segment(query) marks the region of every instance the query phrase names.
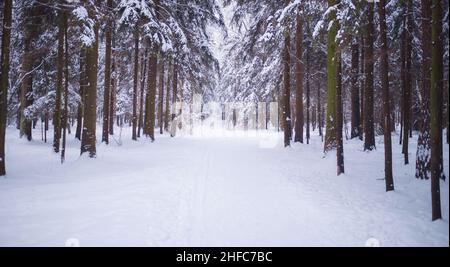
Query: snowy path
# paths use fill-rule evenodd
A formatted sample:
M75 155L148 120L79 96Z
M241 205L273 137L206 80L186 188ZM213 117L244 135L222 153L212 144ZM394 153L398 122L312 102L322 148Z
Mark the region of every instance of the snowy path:
M154 143L125 141L123 146L99 146L97 160L78 157L79 144L75 140L69 143L67 164L60 166L58 157L51 153L50 146L36 140L31 143L17 139L15 130L8 129L8 176L0 181L0 245L33 246L41 245L64 246L68 239L77 239L82 246L114 245L133 246L319 246L339 245L350 246L364 246L369 237L378 239L382 246L409 245L447 246L449 241L448 206L448 182L441 182L444 220L430 223L429 181L419 181L414 178L414 166L402 166L399 147L394 146L396 192L384 193L382 143L376 152L362 153L359 141L350 141L345 144L347 169L345 176L335 177L335 159L333 155L322 158L322 145L318 137L314 137L311 145L295 145L289 149L281 148L281 136L273 135L280 142L273 148L261 147L261 138L244 136L200 138L185 137L175 138L161 137ZM445 146L445 168L448 172L448 146Z

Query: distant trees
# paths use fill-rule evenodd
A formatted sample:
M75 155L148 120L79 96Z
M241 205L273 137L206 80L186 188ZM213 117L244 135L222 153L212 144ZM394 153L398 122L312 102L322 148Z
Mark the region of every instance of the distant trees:
M226 62L221 68L212 50L208 27L213 24L225 29L221 9L216 1L165 0L161 1L109 0L58 1L38 0L6 0L1 3L3 21L0 87L0 175L5 175L5 127L15 123L23 137L32 140L33 128L40 118L43 123L43 139L47 141L47 130L53 125L53 151L60 152L63 161L70 126L76 122L75 138L81 139L81 153L96 157L96 125L102 123L102 142L108 144L114 133L114 125L129 125L132 139L137 141L142 133L154 142L156 124L162 134L180 113L180 102L192 104L194 94L201 94L205 100L264 102L278 101L285 146L291 146L291 139L303 143L305 127L307 144L315 129L321 137L325 126L324 153L336 150L338 174L344 173L344 145L347 138L360 138L363 149L368 152L376 148L376 136L384 135L385 183L387 192L394 189L391 131L399 131L405 164L409 163L409 147L413 131L418 131L416 162L416 178L432 179L433 205L433 218L439 218L439 179L445 179L443 165L443 142L444 114L448 115L448 95L444 70L448 70L448 1L431 0L411 1L381 1L377 4L357 0L297 1L250 0L246 1L224 0L225 6L232 9L232 31L226 33Z

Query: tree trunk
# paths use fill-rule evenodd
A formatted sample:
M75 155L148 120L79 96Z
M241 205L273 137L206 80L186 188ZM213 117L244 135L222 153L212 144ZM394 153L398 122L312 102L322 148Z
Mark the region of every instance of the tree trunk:
M409 141L411 121L411 80L412 76L411 69L412 38L411 34L413 21L412 14L412 0L407 0L407 14L406 18L407 22L407 28L405 36L406 40L405 45L405 75L403 107L404 108L403 115L403 131L402 152L404 155L404 162L406 165L409 164Z
M164 129L166 132L169 130L169 126L170 108L170 87L171 69L172 69L171 65L171 60L169 59L168 71L167 80L166 93L165 102L164 121Z
M165 75L164 68L164 61L162 56L161 55L160 64L159 83L159 94L158 105L159 113L158 111L159 116L158 120L159 122L160 134L163 134L163 128L164 124L163 120L164 116L163 112L164 102L164 83L165 83L164 79Z
M174 61L173 70L173 77L172 84L173 88L172 105L172 116L171 120L172 122L174 121L177 114L176 113L176 106L178 90L178 66L176 61Z
M105 51L105 71L104 86L103 109L103 114L102 137L102 141L109 145L109 123L114 123L108 120L111 118L109 114L110 110L110 106L109 108L110 100L111 76L112 39L112 18L107 17L107 21L105 39L106 46ZM113 5L112 0L107 0L107 6L109 10L113 9Z
M23 77L20 89L20 104L19 121L20 137L26 136L28 141L32 141L32 121L26 109L33 104L33 76L32 72L34 59L32 52L33 35L35 34L34 29L33 21L26 21L25 24L25 29L23 34L24 44L24 51L22 61L22 66L21 68ZM26 13L30 12L26 17L31 20L32 16L37 16L34 11L35 5L27 8Z
M87 77L89 86L86 87L86 96L84 114L84 127L82 137L81 150L81 154L89 153L89 157L94 158L96 157L96 123L97 84L98 58L99 27L99 23L96 21L94 26L94 30L95 38L93 44L89 47L86 48L86 59L87 67L86 65Z
M284 35L284 40L283 61L284 65L283 76L283 111L284 133L284 146L286 147L290 146L292 127L291 129L290 98L290 35L289 26L285 24ZM289 4L289 0L286 0L286 5Z
M306 52L306 136L307 144L309 144L310 138L310 110L311 112L310 103L310 49L311 48L307 47Z
M114 135L114 125L116 114L116 103L117 81L117 74L116 59L114 50L115 48L115 36L113 32L112 41L112 47L113 53L112 51L111 76L111 84L110 101L109 108L110 106L109 116L110 114L109 123L109 133L110 135Z
M387 42L386 12L385 9L386 4L386 0L381 0L379 4L380 31L381 47L380 75L382 90L382 96L384 124L384 138L385 160L385 179L386 191L394 191L394 185L392 169L392 154L391 129L391 113L390 104L389 81L389 69L388 52L389 50Z
M85 62L85 52L84 48L81 48L80 57L80 64L79 85L79 90L80 102L78 103L77 112L77 123L75 137L76 139L81 140L83 115L84 98L84 94L86 83Z
M431 5L431 0L421 0L422 26L422 87L420 92L421 96L420 109L421 109L420 124L416 157L416 172L415 174L416 178L425 179L430 179L430 158L431 154L430 131L430 95L431 61Z
M64 15L64 37L65 47L64 51L65 71L64 69L65 73L64 93L63 98L64 96L64 107L62 117L62 138L61 159L61 163L64 163L65 159L66 145L66 139L67 137L66 132L68 125L68 98L69 76L69 61L68 57L69 55L68 51L69 47L68 40L67 41L68 36L67 31L68 33L67 11L62 11Z
M323 143L323 119L322 115L323 115L322 111L321 98L321 90L320 79L317 79L317 103L318 122L319 134L321 137Z
M336 133L337 151L336 149L337 155L337 174L338 176L345 173L344 162L343 136L343 117L342 94L342 61L340 51L337 56L337 61L338 61L337 65L336 90L336 104L335 102L336 108Z
M357 42L354 42L351 47L352 54L351 67L351 123L352 127L351 132L351 138L361 138L361 124L360 101L360 97L358 80L359 66L359 46Z
M443 126L443 106L444 100L443 102L444 92L444 49L443 47L444 43L443 38L442 32L443 34L442 17L442 9L438 12L439 21L438 19L437 30L439 33L437 43L438 55L439 53L438 62L438 71L439 71L438 75L439 79L438 102L439 112L437 113L438 117L439 133L437 136L439 144L438 143L439 153L438 151L439 157L439 173L440 179L445 180L446 179L444 171L443 158L443 138L442 134ZM442 8L442 3L440 0L436 5ZM448 38L448 36L445 37Z
M141 138L141 129L143 129L144 119L144 96L145 86L147 67L147 63L148 51L146 48L142 56L141 63L142 68L141 75L141 84L139 102L139 112L138 125L138 129L137 136ZM146 132L142 133L145 134L145 133Z
M364 64L365 74L364 111L364 150L371 150L375 149L374 117L374 89L373 85L374 79L373 75L374 69L373 44L374 40L374 28L373 24L374 10L373 3L367 3L367 20L365 40L365 60Z
M156 94L157 78L156 80L157 72L157 56L156 52L151 52L149 56L149 64L148 81L147 88L148 86L147 97L147 105L148 109L147 114L147 124L146 135L150 138L152 142L155 140L154 130L155 126L155 110Z
M336 62L337 64L336 55L336 39L338 24L336 20L336 10L332 10L329 17L331 21L334 21L328 31L327 38L327 107L326 124L326 128L324 150L325 153L330 151L336 147L336 80ZM328 0L328 6L330 7L334 6L338 4L338 0Z
M58 41L57 64L56 84L55 101L55 107L53 115L54 136L53 145L53 149L55 153L59 153L60 149L61 127L61 102L63 86L64 57L64 36L65 32L64 28L66 16L62 10L60 10L58 16ZM62 6L59 7L62 8Z
M303 23L299 13L297 17L296 38L296 97L295 101L296 109L295 107L296 112L295 125L295 133L294 142L298 142L303 143L304 114L303 111L303 86L304 66L302 57L303 47L302 49L303 41ZM301 7L298 12L301 13Z
M3 8L3 22L2 37L1 56L0 87L0 176L4 176L6 174L5 159L5 133L6 129L7 107L7 100L9 79L10 61L10 46L11 36L12 14L12 0L5 0Z
M138 82L139 76L139 29L138 25L136 25L136 29L134 31L134 71L133 92L133 98L132 131L132 140L137 140L137 127L138 119L137 108L138 88L139 80Z
M440 193L440 179L442 175L442 168L440 160L441 147L438 147L443 145L439 143L439 138L442 134L441 129L441 123L439 113L441 112L439 104L440 104L439 97L440 99L441 93L442 77L440 67L442 59L441 41L441 33L442 29L441 20L441 0L433 0L432 7L432 43L431 66L431 90L430 94L431 118L431 186L432 208L432 221L437 220L442 218L441 212Z
M359 137L361 141L363 140L364 136L364 113L365 107L364 103L365 91L366 78L365 77L365 64L366 60L365 49L365 32L364 34L365 29L363 29L363 32L361 38L361 46L360 75L359 79L360 85L359 83L360 89L360 118L361 124L360 135Z

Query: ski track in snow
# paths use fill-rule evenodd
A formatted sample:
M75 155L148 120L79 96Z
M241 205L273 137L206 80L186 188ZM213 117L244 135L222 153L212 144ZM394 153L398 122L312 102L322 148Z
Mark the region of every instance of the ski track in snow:
M29 142L19 139L16 129L8 128L7 133L7 177L0 180L0 246L64 246L67 240L75 239L84 246L363 246L370 237L379 240L381 246L449 246L448 203L448 181L441 183L443 220L431 223L430 182L414 179L414 165L403 166L400 146L393 144L395 192L384 193L383 166L383 145L378 138L378 149L370 153L361 151L362 142L354 140L345 141L346 174L337 178L334 152L323 158L320 137L313 135L310 145L293 144L291 148L283 148L282 137L280 133L270 133L279 140L275 148L264 148L260 146L267 134L260 137L241 132L224 137L212 136L195 137L185 136L174 138L160 136L154 144L146 140L132 142L124 128L123 147L113 143L108 146L98 144L98 157L94 160L79 156L79 142L69 137L66 165L59 165L59 156L51 152L51 139L46 145L39 140ZM448 145L444 149L446 174L448 178ZM415 138L410 145L410 157L415 158ZM34 133L35 139L40 137L38 128Z

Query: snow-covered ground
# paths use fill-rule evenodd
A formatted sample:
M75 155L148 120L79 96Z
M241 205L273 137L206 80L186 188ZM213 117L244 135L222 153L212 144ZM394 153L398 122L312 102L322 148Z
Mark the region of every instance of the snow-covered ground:
M154 144L145 139L134 143L129 136L130 129L124 129L122 147L114 141L108 146L99 144L97 160L79 156L79 142L69 135L67 162L61 166L59 156L52 153L51 142L45 144L41 141L39 128L34 134L36 140L31 142L19 139L16 129L8 128L7 133L7 176L0 179L0 246L63 246L68 245L95 246L365 246L367 242L384 246L449 246L449 181L441 182L443 220L431 222L430 182L418 180L414 177L414 164L403 167L398 138L394 138L394 169L396 192L386 193L383 179L383 146L379 138L377 151L367 153L362 151L362 142L354 140L345 142L346 175L336 177L335 155L330 155L323 159L321 139L315 134L310 145L295 144L289 149L282 148L282 135L275 132L262 134L251 132L214 132L174 138L159 136ZM445 170L448 178L448 145L445 145ZM416 139L410 144L411 158L415 157Z

